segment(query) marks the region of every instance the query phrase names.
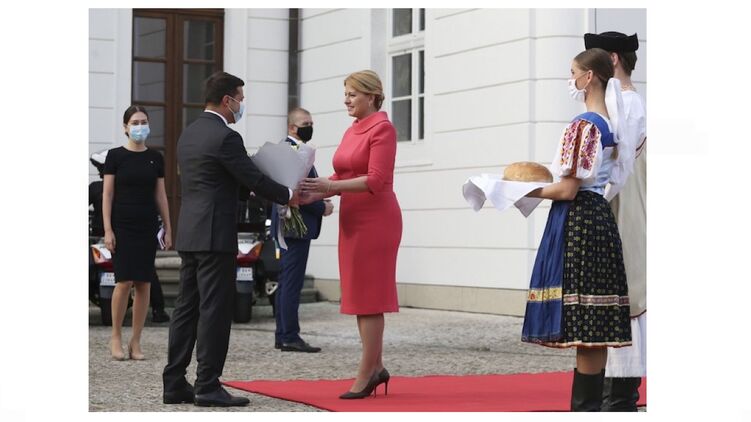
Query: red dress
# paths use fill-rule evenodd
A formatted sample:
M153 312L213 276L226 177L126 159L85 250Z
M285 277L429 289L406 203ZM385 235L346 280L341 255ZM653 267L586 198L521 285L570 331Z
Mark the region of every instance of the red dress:
M333 157L334 174L329 179L336 180L345 180L367 175L368 191L355 193L341 192L339 223L340 224L338 249L341 286L341 313L359 315L378 314L386 312L399 312L396 284L396 260L402 233L402 221L401 210L393 190L393 175L396 150L396 131L385 112L376 112L361 120L356 120L346 132Z

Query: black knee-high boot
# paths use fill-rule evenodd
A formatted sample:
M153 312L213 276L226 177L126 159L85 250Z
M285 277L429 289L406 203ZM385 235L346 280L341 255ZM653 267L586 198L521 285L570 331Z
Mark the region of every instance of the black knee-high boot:
M603 386L605 370L604 369L598 374L581 374L575 367L571 399L571 411L576 412L599 412L602 404Z
M641 384L641 377L612 377L607 377L604 382L603 395L602 411L611 412L638 412L637 403L639 399L639 394L638 389Z

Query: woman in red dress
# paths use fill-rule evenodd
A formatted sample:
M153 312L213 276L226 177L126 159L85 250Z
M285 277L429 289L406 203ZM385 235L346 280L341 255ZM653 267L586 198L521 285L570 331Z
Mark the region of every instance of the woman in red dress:
M382 364L384 312L398 312L396 281L396 259L402 233L401 211L393 187L393 174L396 151L396 131L385 112L379 111L384 99L382 84L376 73L368 70L350 74L345 80L345 103L349 115L356 119L345 133L333 159L334 175L328 178L310 178L301 182L302 191L310 197L300 202L341 194L339 242L338 248L341 285L341 313L356 315L363 350L357 376L349 392L344 393L340 398L347 399L368 397L383 382L388 390L389 373Z

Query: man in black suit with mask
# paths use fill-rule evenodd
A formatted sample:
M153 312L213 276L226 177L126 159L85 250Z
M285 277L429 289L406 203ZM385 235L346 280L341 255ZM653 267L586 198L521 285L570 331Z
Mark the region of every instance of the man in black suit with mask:
M281 251L279 280L279 286L276 292L275 305L276 328L275 335L275 348L284 351L312 353L320 352L321 348L310 345L301 338L298 314L301 290L303 286L311 239L317 239L320 232L322 217L330 215L333 211L333 204L327 200L320 200L299 207L300 214L307 228L307 233L284 233L284 239L288 248ZM309 111L298 107L291 110L288 114L288 136L280 142L293 148L302 143L306 143L312 138L313 130L313 121ZM275 236L279 233L278 228L280 221L278 207L274 206L272 213L272 232ZM314 166L307 177L319 177Z
M295 192L263 175L253 163L247 153L241 135L227 126L237 122L244 114L243 80L224 72L216 72L207 79L205 89L205 111L181 133L177 146L177 157L180 170L182 199L176 239L176 248L181 256L180 287L169 331L168 362L163 373L163 401L167 404L192 402L199 406L243 406L249 403L248 398L232 396L222 388L219 379L222 373L228 348L235 290L237 239L237 205L239 184L276 203L297 206L298 199ZM186 370L196 345L197 375L194 388L185 379Z

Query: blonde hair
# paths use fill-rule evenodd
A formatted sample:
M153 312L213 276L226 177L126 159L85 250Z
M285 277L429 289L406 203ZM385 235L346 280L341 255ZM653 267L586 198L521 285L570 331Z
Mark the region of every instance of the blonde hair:
M350 84L351 87L360 92L371 95L374 95L374 107L379 111L385 98L381 81L377 74L373 71L369 70L364 70L362 71L355 72L346 77L343 84Z

